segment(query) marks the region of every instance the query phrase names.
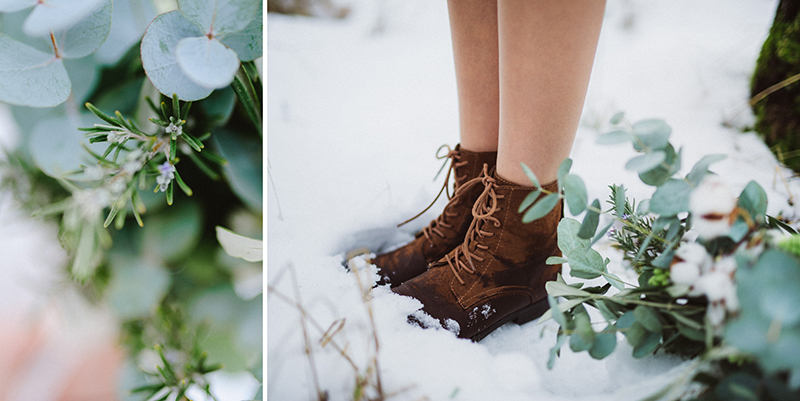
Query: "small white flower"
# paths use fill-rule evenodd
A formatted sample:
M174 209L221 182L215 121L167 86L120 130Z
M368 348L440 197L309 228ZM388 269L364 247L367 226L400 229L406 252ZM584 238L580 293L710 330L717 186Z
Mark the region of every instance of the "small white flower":
M74 200L79 208L81 217L87 220L92 220L97 218L102 209L110 205L111 200L111 196L107 190L103 188L99 188L95 189L90 189L75 191L73 195Z
M177 136L182 134L182 126L176 126L175 124L171 123L165 128L166 133L170 134L175 133L176 137Z
M700 238L713 238L727 234L731 224L731 216L736 206L736 202L726 181L715 175L707 175L701 183L691 193L689 201L690 211L692 215L692 229L697 231Z
M733 256L725 256L716 261L712 270L727 274L732 276L735 272L738 266L736 260Z
M125 190L127 186L127 182L119 176L116 176L109 180L108 180L105 186L110 195L116 198Z
M710 255L706 251L705 247L698 243L694 242L686 242L681 244L675 253L675 256L681 260L695 265L700 269L700 273L706 272L710 269L712 262Z
M724 319L726 314L726 310L723 304L718 301L714 301L716 302L711 302L708 306L706 315L708 319L712 326L716 327L720 326Z
M126 156L126 161L140 161L146 157L145 153L141 150L141 149L137 148L129 152Z
M121 143L130 138L130 133L125 132L121 131L109 131L107 135L107 140L111 143Z
M670 269L670 278L675 284L679 284L693 286L700 277L700 269L696 264L687 262L679 262L672 265Z
M128 175L132 175L139 171L142 167L143 165L140 161L136 160L130 160L132 161L125 162L122 166L122 171Z
M106 174L106 170L102 166L96 165L92 165L84 168L84 175L86 179L91 180L97 180L103 178Z
M702 291L710 301L723 301L729 294L729 287L734 285L729 275L721 272L714 271L703 275L698 279L697 284L698 289Z
M169 184L175 177L174 173L175 169L173 165L168 162L164 162L163 164L158 167L160 175L156 177L156 181L159 186L160 191L165 192L167 189Z

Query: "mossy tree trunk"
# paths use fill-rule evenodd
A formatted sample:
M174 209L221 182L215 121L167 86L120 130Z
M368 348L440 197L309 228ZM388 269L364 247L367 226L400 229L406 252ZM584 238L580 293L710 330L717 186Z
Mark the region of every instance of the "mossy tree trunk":
M800 74L800 0L780 0L774 21L768 37L763 46L756 65L751 87L751 93L753 97L773 86ZM755 128L779 159L794 170L800 172L800 82L795 82L775 91L753 105L756 121Z

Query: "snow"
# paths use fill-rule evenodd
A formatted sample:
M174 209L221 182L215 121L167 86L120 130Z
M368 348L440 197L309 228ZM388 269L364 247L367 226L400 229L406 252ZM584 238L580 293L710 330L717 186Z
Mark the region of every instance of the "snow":
M352 15L342 20L268 15L267 32L268 223L267 394L269 399L315 399L317 386L334 400L352 399L358 377L368 376L375 383L372 359L376 355L383 393L395 400L440 399L469 400L632 400L646 397L671 380L689 361L663 354L636 360L622 336L614 353L601 362L563 347L552 371L545 367L558 329L554 321L504 325L479 343L458 339L446 329L424 329L408 323L406 318L420 307L419 301L395 295L382 286L369 291L375 268L358 258L350 265L359 275L344 269L346 252L363 247L376 254L401 245L442 210L443 200L421 217L400 229L394 226L428 206L442 184L431 180L442 163L433 156L440 145L458 143L457 101L446 2L415 1L352 2ZM594 143L612 114L624 110L628 119L663 118L673 129L671 142L683 151L683 175L705 154L722 153L729 155L710 169L726 178L737 195L751 179L757 181L769 194L769 214L796 218L798 209L787 201L800 192L800 182L780 166L757 135L724 126L745 127L754 121L748 108L749 80L778 3L774 0L643 1L609 0L581 125L572 150L573 171L584 179L591 199L607 200L609 183L623 184L637 200L651 197L653 191L623 166L634 153L629 145L601 146ZM623 266L621 255L603 241L595 247L612 261L610 270L627 282L635 282L635 274ZM306 319L295 305L301 303Z

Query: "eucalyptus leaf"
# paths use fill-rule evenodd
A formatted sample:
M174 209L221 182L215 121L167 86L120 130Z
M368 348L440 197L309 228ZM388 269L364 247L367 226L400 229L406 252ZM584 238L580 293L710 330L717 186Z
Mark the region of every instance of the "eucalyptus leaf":
M185 18L193 23L202 30L204 34L209 34L213 37L243 30L256 16L259 9L260 0L179 0L178 4L180 12Z
M598 226L599 222L599 213L597 212L600 208L599 200L595 199L585 215L583 222L580 227L580 229L576 235L580 238L585 240L589 240L594 236Z
M634 142L634 148L639 151L663 149L669 145L668 139L672 129L662 120L658 119L649 119L636 122L632 126L633 131L636 135Z
M233 112L236 101L235 93L231 87L226 87L219 90L215 90L211 95L198 105L204 110L206 115L212 122L213 127L224 125L228 122Z
M216 129L212 137L221 156L229 162L223 168L223 172L235 194L247 205L254 210L261 210L263 203L263 159L261 142L252 138L224 129Z
M634 347L633 354L633 358L641 358L646 356L652 353L657 349L660 344L661 338L661 333L656 333L647 331L642 340L638 346Z
M113 274L107 290L110 304L120 319L127 320L147 317L153 314L170 287L171 277L163 266L138 258L117 258L113 265Z
M548 302L550 306L550 310L549 310L552 314L553 318L561 327L565 327L567 323L566 318L562 310L558 306L558 302L554 296L548 294Z
M633 158L628 161L625 166L626 170L634 171L641 173L649 171L661 165L666 159L666 153L661 150L656 150Z
M175 49L175 57L183 73L196 84L209 89L223 88L230 85L239 67L239 61L236 53L217 40L204 37L188 37L180 40Z
M263 40L263 13L261 3L259 3L259 7L255 18L243 29L239 31L227 34L218 38L223 43L236 52L241 61L252 61L262 56Z
M639 173L639 177L645 184L653 186L660 186L680 170L682 159L682 149L676 154L672 145L668 144L662 151L666 152L666 157L664 163L650 170Z
M34 126L28 140L28 146L34 163L40 168L43 173L55 178L61 178L66 172L78 170L81 164L87 165L96 164L96 160L91 159L83 147L82 143L93 151L102 153L105 148L104 143L85 144L84 133L78 130L77 126L90 126L99 120L90 114L83 114L79 120L70 118L65 116L48 118L41 121Z
M99 63L107 65L119 61L129 49L140 41L148 25L158 14L152 1L130 0L113 0L113 8L112 13L113 27L101 47L94 52L94 56Z
M597 143L603 145L617 144L621 143L630 142L633 137L629 132L621 130L616 130L600 135L597 140Z
M594 342L589 350L590 356L595 359L600 360L611 354L614 350L617 344L616 337L616 330L613 325L609 325L603 332L596 334Z
M16 105L36 107L52 107L64 102L70 94L71 84L62 60L16 41L3 34L0 34L0 101Z
M202 223L202 211L199 205L191 199L183 199L167 211L148 217L142 233L142 237L144 252L166 261L173 261L185 256L195 248L200 238Z
M550 350L549 358L547 364L548 369L552 369L554 365L555 359L560 353L560 350L563 345L569 338L568 336L561 333L559 333L557 337L556 345Z
M624 112L617 112L617 113L613 115L609 121L610 123L615 125L621 122L621 121L624 117Z
M605 273L604 276L608 283L612 285L615 288L619 290L624 290L625 286L621 279L616 275L611 273Z
M34 6L38 3L38 0L0 0L0 11L5 13L14 12L20 11Z
M611 221L605 226L597 232L593 238L592 237L591 244L593 245L599 241L608 231L613 225L615 221Z
M585 308L582 304L575 307L573 311L575 327L570 338L570 348L575 352L588 350L593 346L595 339L595 333L592 328L590 318Z
M570 158L565 158L558 167L557 174L558 190L560 190L563 186L564 179L568 174L573 162Z
M106 39L110 31L111 26L112 8L112 0L105 0L93 10L85 17L76 24L68 29L53 33L60 53L63 58L82 58L92 53L99 48Z
M23 29L26 34L30 36L47 36L51 31L56 32L66 30L70 28L92 13L92 12L106 0L48 0L45 2L39 2L23 23Z
M560 282L556 281L550 281L545 283L545 288L548 294L553 297L579 296L588 297L592 295L591 293L581 290Z
M560 200L560 197L558 193L551 193L541 198L523 215L522 222L525 223L529 223L538 219L550 213Z
M559 223L557 229L557 236L558 246L564 255L569 255L573 250L581 248L588 248L590 245L590 241L586 239L581 238L577 235L581 227L581 223L574 219L568 218L563 218Z
M568 255L570 271L570 275L577 278L588 279L592 279L601 276L605 269L604 261L601 255L593 249L589 248L576 248Z
M767 203L767 196L765 192L758 183L754 181L750 181L740 195L738 202L738 206L742 208L748 212L752 218L758 221L764 221L766 215Z
M665 216L674 216L681 212L688 211L689 207L689 196L692 190L690 184L683 180L674 179L670 179L658 188L653 195L649 207L650 211Z
M522 163L520 163L523 170L523 171L536 188L540 188L541 186L539 181L535 174L526 164Z
M661 333L662 329L662 324L659 318L658 313L654 308L644 305L638 305L633 311L634 316L638 322L647 330L651 332Z
M149 78L162 94L171 97L173 93L177 94L181 100L188 101L203 99L213 91L197 84L184 74L175 57L175 49L181 39L189 37L198 37L203 36L203 32L183 17L179 11L172 11L158 16L153 20L145 33L141 43L141 57L144 69Z
M546 263L548 265L555 265L559 264L568 263L568 260L562 257L554 256L552 256L547 258Z
M564 180L564 194L571 213L574 215L578 215L585 210L588 202L588 197L585 184L579 176L572 174L568 174Z
M725 159L728 155L720 154L709 154L711 155L706 155L694 165L690 173L686 177L693 185L698 185L709 172L708 167L712 164Z

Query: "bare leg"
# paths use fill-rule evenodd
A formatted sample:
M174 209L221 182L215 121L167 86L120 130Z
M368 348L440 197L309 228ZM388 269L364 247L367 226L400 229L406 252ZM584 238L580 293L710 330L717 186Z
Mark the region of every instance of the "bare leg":
M555 180L558 166L569 155L582 111L604 12L605 0L574 0L564 1L542 0L498 0L500 111L497 174L505 179L524 186L530 184L519 165L522 161L535 172L542 184Z
M461 147L476 152L494 151L498 150L499 104L498 56L498 34L497 5L496 1L478 0L448 0L448 7L454 54L458 93Z

